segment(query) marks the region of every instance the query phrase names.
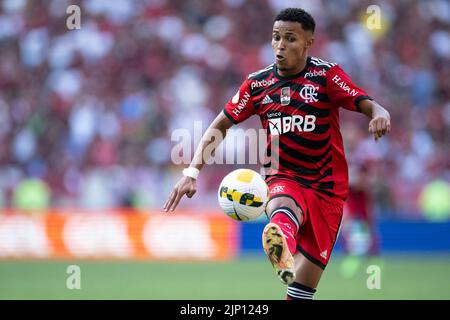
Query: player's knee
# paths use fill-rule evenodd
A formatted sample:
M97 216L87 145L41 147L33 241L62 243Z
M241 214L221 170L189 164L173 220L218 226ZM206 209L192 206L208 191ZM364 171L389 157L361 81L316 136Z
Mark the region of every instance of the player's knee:
M288 207L280 207L276 209L272 211L272 212L269 216L269 220L277 224L282 223L288 224L293 227L290 229L294 232L293 236L295 237L295 235L299 230L301 225L301 221L292 209Z
M316 291L317 290L296 282L294 282L288 286L286 299L289 300L312 300L314 295Z
M278 211L284 211L281 209L286 209L294 215L300 226L302 225L303 221L303 213L299 207L297 205L291 198L287 197L281 197L270 200L269 202L266 209L266 213L269 219Z

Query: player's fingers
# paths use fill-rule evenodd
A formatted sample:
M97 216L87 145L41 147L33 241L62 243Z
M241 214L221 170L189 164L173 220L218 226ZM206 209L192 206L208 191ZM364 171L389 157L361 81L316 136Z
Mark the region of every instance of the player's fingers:
M391 130L391 126L390 121L391 120L387 119L386 118L384 126L385 132L385 134L388 134Z
M172 192L170 194L163 207L163 209L166 209L168 207L168 203L169 204L174 193L174 190L172 190Z
M386 135L387 134L390 132L390 120L388 119L386 119L385 123L384 127L385 126L384 130Z
M178 192L177 188L175 188L172 193L167 204L167 205L165 209L166 212L169 211L175 199L178 194Z
M374 133L373 126L373 121L370 121L369 126L369 133L372 134Z
M386 133L390 133L388 132L391 131L391 122L388 120L386 120Z
M379 132L380 136L380 137L386 134L386 125L387 121L388 120L385 119L381 120L381 128Z
M375 132L374 131L373 136L376 143L378 139L378 134Z
M374 133L373 133L375 141L377 142L379 138L381 138L382 135L380 130L374 130Z
M380 134L382 131L383 127L383 123L382 119L379 119L376 123L376 131Z
M192 198L192 196L197 192L195 191L197 190L193 189L188 192L186 194L188 198Z
M174 211L174 210L177 206L179 203L181 199L184 194L184 192L178 192L178 193L174 201L170 210L170 211Z

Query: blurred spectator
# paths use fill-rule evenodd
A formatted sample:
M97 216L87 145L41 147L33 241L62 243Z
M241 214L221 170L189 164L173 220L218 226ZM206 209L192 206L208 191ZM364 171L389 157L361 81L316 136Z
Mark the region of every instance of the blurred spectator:
M277 1L223 0L219 1L175 0L108 1L104 0L3 0L0 4L0 190L2 206L14 206L14 193L24 179L36 178L49 187L51 206L101 208L121 206L160 208L181 168L172 164L170 157L172 146L171 135L174 129L185 128L193 132L193 121L204 121L203 129L234 93L247 74L272 63L270 42L273 17L282 7L299 5L297 1ZM369 31L365 25L369 1L342 0L337 2L317 1L302 1L301 5L313 14L317 21L316 41L311 54L340 63L353 79L391 111L393 130L387 139L372 148L381 154L377 168L376 200L385 212L407 218L421 217L417 199L426 184L438 178L449 182L450 72L450 3L443 0L401 2L390 0L380 2L382 29ZM234 166L223 165L205 170L199 183L198 197L182 202L181 206L217 207L215 194L218 183ZM355 152L364 153L370 140L365 117L342 112L342 128L352 124L361 132L353 142ZM67 5L78 4L82 13L80 30L66 30ZM353 151L347 157L352 163Z
M432 221L442 221L446 220L450 218L450 185L445 181L438 179L427 184L423 189L420 195L419 199L420 203L420 207L423 213L426 218Z
M17 186L14 191L13 198L13 204L15 208L29 210L39 210L48 208L50 203L50 194L48 189L45 183L38 179L23 179Z

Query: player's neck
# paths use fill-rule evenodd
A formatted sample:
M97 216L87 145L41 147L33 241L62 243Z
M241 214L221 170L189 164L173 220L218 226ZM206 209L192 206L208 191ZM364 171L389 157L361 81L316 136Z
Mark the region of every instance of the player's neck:
M308 60L308 56L306 55L302 57L301 62L298 66L297 68L293 69L286 70L282 70L278 69L277 72L279 75L283 77L295 75L301 72L305 69Z

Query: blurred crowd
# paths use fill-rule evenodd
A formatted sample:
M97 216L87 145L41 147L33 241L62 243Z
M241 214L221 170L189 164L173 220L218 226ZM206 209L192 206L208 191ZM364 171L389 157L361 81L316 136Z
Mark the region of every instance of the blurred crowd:
M180 178L182 165L174 165L171 159L172 131L182 128L192 131L194 121L203 121L203 131L249 73L271 64L273 59L270 43L273 18L280 9L291 6L306 8L316 20L315 42L311 54L340 64L355 81L392 113L392 133L376 144L367 132L368 118L348 112L341 112L341 125L351 167L370 160L376 168L372 189L380 214L391 217L412 218L421 216L421 195L428 184L438 181L448 188L450 177L450 31L450 2L443 0L417 1L374 1L340 0L333 1L227 0L208 1L192 0L93 0L77 1L55 0L2 0L0 4L0 206L5 207L79 207L97 209L116 207L161 208L175 181ZM199 179L197 196L182 202L181 207L216 208L216 191L221 178L235 167L231 165L207 166ZM67 29L67 6L77 4L81 10L81 29ZM366 22L372 11L366 9L375 2L380 10L380 27L369 29ZM255 118L241 127L259 126Z

